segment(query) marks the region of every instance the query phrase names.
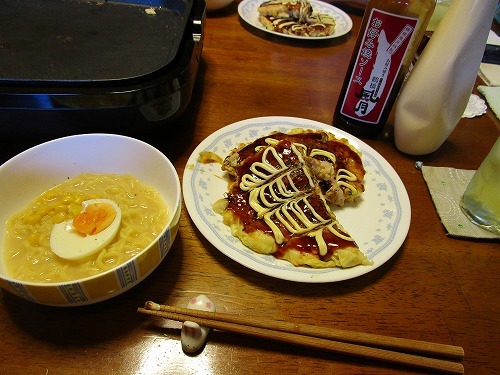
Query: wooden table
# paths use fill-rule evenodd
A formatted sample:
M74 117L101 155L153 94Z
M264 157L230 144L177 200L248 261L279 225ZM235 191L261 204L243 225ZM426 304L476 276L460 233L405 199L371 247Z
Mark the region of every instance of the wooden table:
M467 374L500 374L500 272L500 249L498 242L449 238L441 224L420 171L414 167L419 159L427 165L477 169L498 135L499 122L489 109L485 115L471 119L463 119L443 146L430 156L413 157L402 154L394 147L391 118L385 133L377 139L365 141L391 163L405 184L412 206L411 226L406 240L395 256L382 266L363 276L342 282L319 284L293 283L262 275L229 259L208 242L193 225L185 209L182 214L180 232L168 256L150 277L126 293L99 304L74 308L59 308L36 305L0 290L0 374L293 374L391 374L426 373L424 371L254 339L219 331L212 332L207 345L199 355L185 355L181 349L179 324L137 313L136 309L147 300L184 307L193 296L205 294L224 312L410 338L462 346L465 351L464 366ZM182 177L187 159L196 146L216 129L240 120L266 115L294 116L330 123L362 16L349 8L354 24L352 34L327 42L304 42L271 36L248 27L238 16L236 3L227 8L208 16L202 62L189 109L173 127L140 136L167 153ZM2 147L2 162L24 146L20 144Z

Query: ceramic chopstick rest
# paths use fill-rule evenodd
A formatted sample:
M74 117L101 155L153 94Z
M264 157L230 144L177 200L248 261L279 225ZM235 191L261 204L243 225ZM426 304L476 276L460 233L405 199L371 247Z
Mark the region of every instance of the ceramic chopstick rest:
M194 353L200 350L205 344L210 328L198 325L198 324L190 321L186 321L182 324L181 337L182 350L187 353ZM215 305L204 295L199 295L191 300L186 307L190 309L214 312L216 311Z

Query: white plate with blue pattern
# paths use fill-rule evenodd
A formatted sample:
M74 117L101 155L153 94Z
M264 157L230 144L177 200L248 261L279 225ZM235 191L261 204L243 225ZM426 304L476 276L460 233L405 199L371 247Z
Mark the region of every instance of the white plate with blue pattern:
M241 121L227 126L215 132L200 143L190 156L183 175L183 193L186 206L191 219L205 238L220 251L235 261L255 271L273 277L290 281L315 283L334 282L354 278L372 271L386 262L398 251L407 236L411 218L411 209L408 194L398 174L383 157L367 144L347 133L328 125L310 120L291 117L261 117ZM353 205L348 205L334 210L335 214L343 226L353 237L363 253L373 262L373 266L358 266L346 269L337 268L323 269L314 269L306 267L296 267L286 261L277 259L271 255L258 254L245 246L235 237L231 235L230 228L222 223L222 216L215 213L212 208L213 203L224 197L228 187L228 175L221 170L221 165L217 163L204 164L197 161L201 152L210 151L224 158L241 143L251 142L274 131L287 132L294 128L319 129L327 131L340 138L345 138L362 153L362 158L366 173L364 182L365 190L360 201Z
M323 1L315 0L309 0L314 12L327 14L334 18L336 24L334 33L332 35L319 37L312 37L289 35L266 29L259 19L258 7L265 1L263 0L243 0L238 6L238 12L241 18L250 25L256 28L266 32L284 37L296 39L315 40L336 38L346 34L351 30L353 25L352 20L347 13L336 7Z

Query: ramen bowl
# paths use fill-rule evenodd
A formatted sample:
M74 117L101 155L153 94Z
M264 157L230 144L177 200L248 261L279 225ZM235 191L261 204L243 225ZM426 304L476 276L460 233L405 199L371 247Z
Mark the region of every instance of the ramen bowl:
M165 258L177 234L181 209L181 191L179 178L175 169L167 157L151 145L130 137L108 134L85 134L61 138L41 144L19 154L0 166L0 242L1 246L0 269L0 287L17 296L36 303L55 306L76 306L92 304L111 298L128 290L146 278ZM62 282L30 282L16 279L9 276L6 271L4 241L6 230L6 221L47 190L70 178L78 176L83 173L112 174L131 175L156 190L166 203L168 210L167 223L155 239L146 247L130 259L108 270L89 277Z
M210 11L208 12L219 10L225 7L226 7L234 1L232 0L206 0L207 11Z

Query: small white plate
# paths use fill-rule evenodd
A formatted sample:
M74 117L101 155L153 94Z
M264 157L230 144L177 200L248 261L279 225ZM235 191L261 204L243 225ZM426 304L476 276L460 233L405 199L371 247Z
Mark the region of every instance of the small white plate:
M260 273L277 278L291 281L317 283L341 281L368 273L388 261L398 250L407 236L411 218L410 201L406 190L400 178L388 162L370 146L353 136L329 125L310 120L290 117L262 117L241 121L227 126L215 132L199 144L188 160L183 177L183 194L188 213L200 232L220 251L237 262ZM364 183L365 191L362 198L357 204L342 207L334 211L341 224L352 236L360 248L373 263L373 266L359 266L347 269L336 268L324 269L314 269L306 267L295 267L287 261L277 259L270 255L258 254L242 244L239 239L232 236L229 227L222 223L222 216L215 213L212 209L213 202L223 198L228 186L228 177L217 163L203 164L196 161L202 151L211 151L223 158L233 149L241 143L251 142L274 131L287 132L294 128L321 129L329 132L340 138L345 138L362 153L362 158L366 172Z
M352 29L352 19L342 10L330 4L317 0L309 0L314 12L327 14L333 17L336 23L334 34L328 36L318 37L310 37L289 35L266 29L259 20L258 8L265 0L243 0L238 6L238 12L241 18L250 25L266 32L284 37L296 39L316 40L336 38L346 34Z

